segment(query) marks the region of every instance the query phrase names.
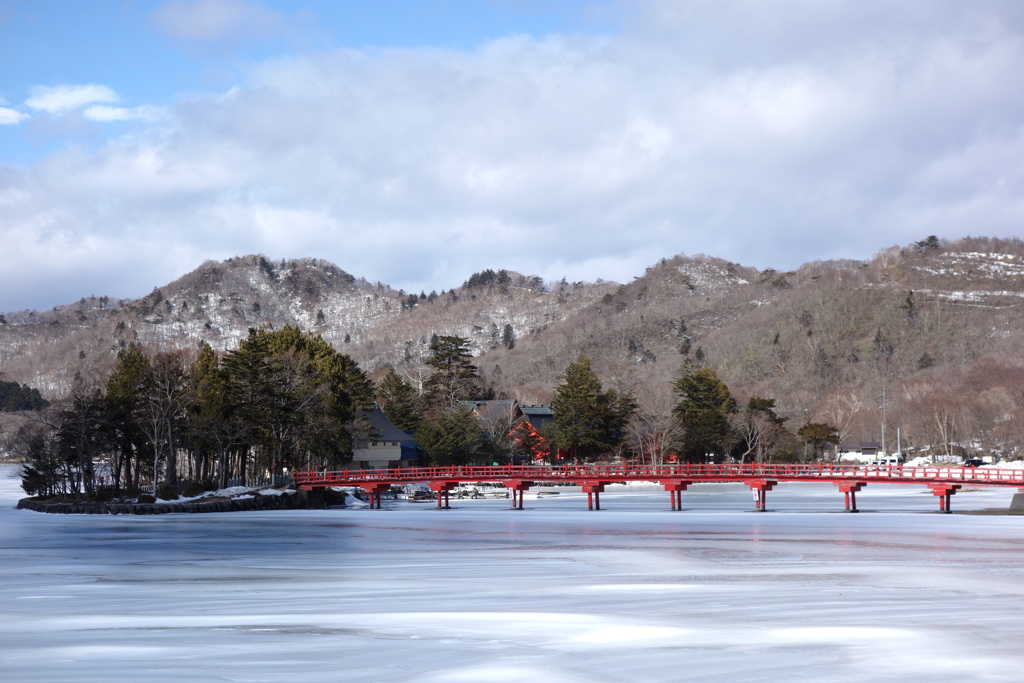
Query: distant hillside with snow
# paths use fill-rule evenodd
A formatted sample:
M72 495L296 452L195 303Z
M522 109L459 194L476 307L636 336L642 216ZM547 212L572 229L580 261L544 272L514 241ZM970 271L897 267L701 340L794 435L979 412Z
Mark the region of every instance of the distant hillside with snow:
M542 282L538 277L503 271L486 271L453 290L408 293L364 280L320 259L277 260L256 255L209 263L135 301L90 297L47 311L6 312L0 320L0 370L5 380L26 383L54 400L68 393L76 377L102 383L120 348L133 341L157 349L195 349L204 341L219 351L234 348L250 327L294 325L317 332L375 376L391 365L415 383L424 379L431 335L458 335L470 340L482 378L499 394L530 403L548 402L564 368L580 353L587 353L605 384L633 392L650 414L669 412L673 401L671 383L685 359L713 367L741 402L752 395L772 397L792 425L817 420L838 426L845 440L879 440L883 415L891 433L899 428L905 445L975 440L994 450L1024 441L1024 372L1024 245L1018 240L968 238L884 249L869 261L819 261L792 271L759 270L707 256L664 258L631 283Z

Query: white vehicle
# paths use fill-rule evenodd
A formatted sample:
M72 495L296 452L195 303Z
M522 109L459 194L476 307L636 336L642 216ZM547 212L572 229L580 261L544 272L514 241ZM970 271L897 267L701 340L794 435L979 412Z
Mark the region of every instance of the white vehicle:
M891 466L902 465L906 462L904 456L900 454L883 456L882 456L871 463L871 465L884 466Z

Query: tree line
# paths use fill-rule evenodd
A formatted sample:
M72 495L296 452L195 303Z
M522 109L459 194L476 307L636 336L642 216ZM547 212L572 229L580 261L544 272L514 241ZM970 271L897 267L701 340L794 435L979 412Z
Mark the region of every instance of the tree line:
M257 473L282 473L291 468L335 468L349 462L355 440L366 435L369 429L364 414L373 402L373 385L352 359L338 352L318 336L287 325L282 330L252 329L237 349L219 356L205 343L190 362L182 351L148 353L134 343L119 351L116 365L103 386L77 385L69 399L46 420L37 420L24 427L18 439L24 453L23 486L30 495L97 494L100 486L112 495L138 490L144 481L153 484L155 491L175 495L187 482L202 488L224 487L229 481Z
M582 353L563 372L552 399L553 422L535 430L524 415L514 414L510 400L503 409L476 410L477 403L495 398L493 390L486 389L472 360L468 340L460 337L433 337L430 346L432 356L426 363L434 370L420 391L391 367L378 386L377 401L383 412L400 428L415 432L418 445L433 465L449 465L571 460L576 462L618 457L655 465L668 461L701 462L731 458L741 461L795 460L804 457L821 457L824 444L838 442L838 431L828 424L808 422L793 433L787 426L788 419L777 414L774 399L753 396L742 408L713 369L687 359L672 385L674 400L666 415L640 407L632 393L604 387L594 371L590 358Z
M43 398L37 389L16 382L0 381L0 412L32 411L47 407L50 403Z
M414 434L421 454L418 464L447 465L571 460L577 463L616 456L656 465L670 458L690 462L729 458L760 460L795 456L795 438L775 411L774 400L754 396L742 409L713 370L687 361L673 385L675 401L667 417L640 411L632 393L604 387L583 353L565 369L552 401L553 421L539 431L512 409L512 401L494 402L494 392L483 385L465 337L434 335L430 342L429 375L418 387L391 368L375 385L349 356L340 353L318 335L287 325L280 330L252 329L235 350L219 355L205 343L191 360L182 351L148 352L134 343L119 351L114 368L102 386L81 385L45 419L33 421L19 436L25 459L22 482L29 495L119 495L152 483L155 492L172 496L188 487L215 488L246 477L283 474L294 469L337 469L350 463L356 445L373 437L367 414L376 404L398 428ZM835 430L825 425L804 425L798 437L818 445L835 438Z

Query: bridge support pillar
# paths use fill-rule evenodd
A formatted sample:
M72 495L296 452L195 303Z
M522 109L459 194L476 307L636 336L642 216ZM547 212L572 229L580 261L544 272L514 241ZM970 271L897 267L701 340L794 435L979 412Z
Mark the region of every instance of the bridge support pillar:
M437 509L450 509L450 504L449 492L458 485L458 481L436 481L429 483L429 488L437 493Z
M746 484L753 490L755 510L762 512L766 511L766 493L771 490L777 482L773 480L761 479L746 480Z
M588 510L600 510L600 501L599 494L604 491L605 482L597 482L589 481L583 483L582 488L583 492L587 493L588 499Z
M531 487L534 483L533 481L517 480L510 480L503 483L510 492L510 509L523 509L523 493Z
M867 485L867 482L861 482L841 481L839 482L834 482L840 491L844 493L845 499L845 508L847 512L858 512L856 505L856 492L860 491L863 487Z
M664 481L660 482L670 494L671 506L671 511L682 511L681 493L686 490L692 482L688 481Z
M939 498L939 511L946 514L951 513L951 496L962 487L958 484L939 483L928 485L934 495Z
M390 484L386 483L375 483L373 484L365 484L360 487L368 494L369 500L369 505L370 509L381 509L381 500L382 494L390 489Z

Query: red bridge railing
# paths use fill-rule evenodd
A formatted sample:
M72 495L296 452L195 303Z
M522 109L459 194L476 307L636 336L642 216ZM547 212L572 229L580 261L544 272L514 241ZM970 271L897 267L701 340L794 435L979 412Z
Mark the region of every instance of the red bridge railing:
M777 481L807 481L836 482L851 481L887 483L950 484L982 486L1024 486L1024 470L1011 469L938 466L909 467L900 465L878 466L840 464L688 464L653 466L615 465L561 465L436 467L380 469L376 470L298 471L294 473L296 485L303 489L337 486L358 486L362 484L454 482L463 483L522 480L540 483L630 482L635 481L743 482L754 479L769 479Z

